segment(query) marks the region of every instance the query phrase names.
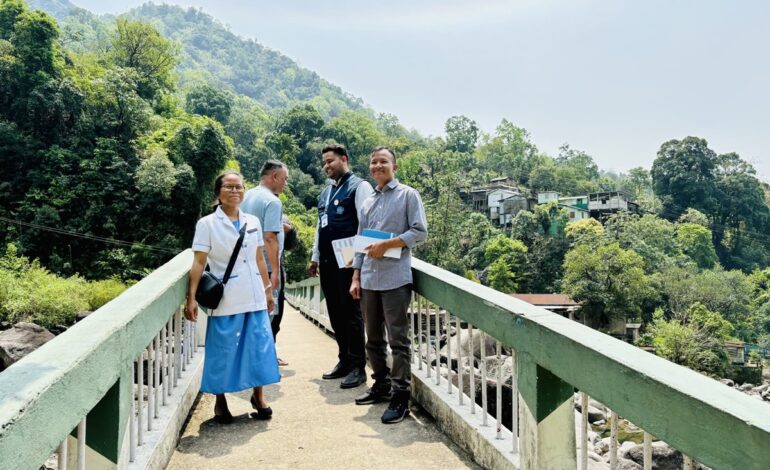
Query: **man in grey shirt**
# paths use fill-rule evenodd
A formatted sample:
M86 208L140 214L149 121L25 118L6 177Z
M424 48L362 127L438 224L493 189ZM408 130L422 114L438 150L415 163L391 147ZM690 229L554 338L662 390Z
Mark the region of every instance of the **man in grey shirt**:
M367 336L366 349L375 382L367 393L356 400L357 404L364 405L390 400L390 404L380 420L387 424L401 422L409 413L411 366L411 349L407 311L411 297L412 274L411 269L411 248L427 238L427 225L424 207L418 192L413 188L398 182L393 175L397 168L395 152L385 147L379 147L371 153L369 171L377 184L374 195L364 202L359 220L359 235L366 229L390 233L392 237L370 245L366 249L366 255L360 254L356 256L350 292L354 298L360 298ZM401 248L401 256L397 259L384 256L386 251L392 248ZM392 371L388 367L386 361L388 344L392 352ZM386 326L388 334L386 339L385 330Z
M262 166L260 185L247 191L240 209L259 218L262 228L265 243L264 254L274 298L278 300L281 289L281 262L285 233L284 234L282 204L278 196L283 192L289 178L287 166L282 162L275 160L269 160ZM270 316L271 326L276 333L281 319L279 306L277 302L272 312L268 312ZM283 359L278 359L279 365L288 365Z

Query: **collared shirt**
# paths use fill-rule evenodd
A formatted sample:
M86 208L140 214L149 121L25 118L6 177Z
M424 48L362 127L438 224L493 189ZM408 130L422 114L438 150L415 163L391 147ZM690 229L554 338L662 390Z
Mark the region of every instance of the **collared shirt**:
M402 250L401 257L397 259L389 258L375 259L358 253L354 262L354 268L361 270L360 279L362 289L381 291L395 289L412 283L411 258L411 248L427 238L427 224L424 207L419 194L416 190L393 179L381 188L375 188L373 195L365 201L361 210L358 233L361 234L364 229L373 229L393 233L407 245Z
M223 298L217 308L208 313L213 316L221 316L254 311L265 310L267 305L264 287L256 260L257 248L264 245L261 226L258 218L241 210L239 214L239 225L247 224L245 236L229 280L225 286ZM192 246L193 251L207 253L207 260L211 273L221 280L226 269L239 235L238 231L221 208L217 207L216 211L200 219L197 223Z
M283 230L282 215L282 204L280 200L271 190L264 186L260 185L257 188L253 188L246 192L244 199L241 205L241 210L259 218L264 232L273 232L277 234L279 248L278 255L279 261L283 251L284 239L285 235ZM269 272L274 271L266 252L264 254L267 267Z
M374 191L370 183L365 180L362 180L356 189L355 200L354 200L359 219L360 221L361 210L364 201L372 195ZM319 262L320 258L319 239L319 233L321 229L321 222L319 218L317 225L312 250L311 261L315 262ZM334 193L339 189L336 181L330 179L329 191L323 191L319 197L322 197L335 194Z

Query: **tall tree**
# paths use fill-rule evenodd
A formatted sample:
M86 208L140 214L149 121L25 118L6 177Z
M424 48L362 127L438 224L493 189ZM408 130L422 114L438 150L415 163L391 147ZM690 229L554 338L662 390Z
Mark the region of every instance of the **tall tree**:
M193 87L187 92L185 100L185 107L186 111L192 114L197 114L210 117L225 125L230 117L233 101L230 93L226 91L208 84L202 84Z
M133 21L121 16L116 21L116 29L112 39L112 56L115 63L120 66L132 69L138 74L138 94L146 99L155 98L158 93L167 90L173 90L174 86L173 72L178 60L178 45L166 39L149 23L141 21Z
M445 122L445 131L447 136L446 143L448 149L458 152L465 153L470 153L475 150L480 136L480 131L475 121L465 116L460 115L451 117Z
M670 220L676 219L688 208L694 208L708 214L712 213L715 202L714 197L715 189L716 153L709 148L705 139L694 137L687 137L682 140L670 140L662 145L653 164L651 172L655 194L661 199L663 206L663 215Z
M632 250L624 250L616 243L608 243L595 247L585 244L578 244L567 252L564 263L565 274L562 284L564 292L583 305L581 311L590 317L595 325L599 326L614 318L641 317L645 303L657 296L650 278L644 273L644 260Z

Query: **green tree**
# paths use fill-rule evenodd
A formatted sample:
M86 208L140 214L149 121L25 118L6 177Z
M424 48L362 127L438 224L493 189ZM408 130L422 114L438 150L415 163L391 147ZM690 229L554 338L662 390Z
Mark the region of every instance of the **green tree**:
M565 233L569 240L574 244L588 244L592 246L598 246L602 241L604 237L604 226L595 219L591 218L568 223L565 229Z
M709 227L709 222L707 216L701 212L697 210L692 208L688 208L679 218L677 222L681 224L695 224L707 228Z
M632 249L645 259L645 269L648 274L660 271L669 265L681 262L683 255L680 247L675 237L676 231L676 226L666 220L650 214L646 214L640 217L626 212L620 212L611 216L607 221L605 227L605 232L607 236L619 242L621 247L625 249Z
M748 280L751 286L752 290L751 296L752 302L755 306L758 306L770 303L770 267L763 269L757 269L748 276Z
M0 4L0 40L8 40L10 39L19 16L26 10L25 3L23 0L3 0Z
M20 65L30 74L42 72L50 76L57 76L62 66L61 52L58 45L59 29L55 20L47 14L41 11L25 10L15 18L16 20L11 37L11 42L15 47L16 53L20 60ZM7 20L11 19L13 15L9 13Z
M712 235L709 229L701 225L690 223L677 224L676 231L676 236L683 253L690 257L701 269L709 269L713 268L718 259L712 241Z
M484 254L489 267L487 278L488 284L493 288L502 292L509 293L515 292L519 286L519 281L527 276L526 256L528 249L521 241L512 239L504 234L499 234L488 241L484 249Z
M176 184L176 174L174 166L163 149L153 149L140 164L135 174L137 188L142 192L153 198L158 197L160 200L169 199Z
M762 185L756 177L754 168L735 154L719 155L715 186L716 196L715 207L712 215L715 247L724 248L720 254L725 266L750 271L770 263L770 246L766 234L770 233L770 209L766 202Z
M516 281L516 276L504 259L497 259L489 266L488 281L489 286L494 289L504 293L513 293L517 291L518 285Z
M325 123L323 118L313 106L307 104L294 106L280 115L277 120L274 133L268 136L268 142L280 141L282 146L294 153L294 158L300 170L305 173L312 176L315 184L325 182L326 177L321 164L321 154L322 146L320 142L323 127ZM281 154L277 145L274 149L276 153Z
M141 21L133 21L120 16L116 21L116 28L112 40L112 58L115 64L134 70L138 76L137 91L140 96L146 99L152 99L163 90L173 90L174 86L173 72L178 60L179 49L177 45L163 37L151 24Z
M564 263L564 278L562 284L564 292L583 305L581 310L591 318L594 324L601 325L613 318L640 317L645 303L657 296L650 278L644 273L644 261L635 251L622 249L617 243L609 243L594 247L584 244L577 245L567 252Z
M447 149L462 153L472 153L476 148L480 135L480 131L475 121L465 116L451 116L445 123L446 141Z
M682 140L670 140L662 145L653 164L651 172L655 194L660 198L663 204L664 214L667 218L674 219L678 217L689 207L694 208L708 214L712 212L714 205L716 158L715 152L709 148L706 140L695 137L688 137Z
M525 129L515 126L504 118L497 127L493 137L485 137L484 142L478 149L477 154L486 167L498 174L508 176L523 184L527 182L537 156L537 148L531 143L529 134Z
M733 331L732 325L717 313L709 310L700 303L695 303L688 310L687 314L683 318L666 321L663 317L662 313L658 313L654 322L648 330L653 339L656 354L674 362L704 373L717 376L724 376L729 368L729 356L724 346L725 341L729 340Z
M744 341L754 341L758 333L755 329L751 315L751 296L752 288L747 276L738 270L724 271L718 266L714 269L699 271L694 268L680 267L670 267L661 273L661 292L666 300L666 314L673 318L680 319L685 316L693 304L700 303L705 306L708 310L719 313L722 317L734 325L736 335Z
M203 84L195 86L188 91L186 95L186 102L185 107L186 111L192 114L197 114L209 117L225 125L230 117L233 102L232 98L228 92L207 84Z
M485 248L489 240L500 232L498 228L494 226L486 215L478 212L471 212L462 221L457 234L461 252L463 264L474 270L481 270L488 265L485 256Z

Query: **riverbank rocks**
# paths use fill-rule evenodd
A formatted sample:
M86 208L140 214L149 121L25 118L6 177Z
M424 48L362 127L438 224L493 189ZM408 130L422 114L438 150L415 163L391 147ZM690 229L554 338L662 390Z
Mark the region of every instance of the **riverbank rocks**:
M661 470L680 470L683 465L683 456L680 452L662 441L652 442L652 450L653 468ZM644 445L638 444L621 451L621 456L643 466L644 452Z
M21 322L16 324L10 329L0 332L0 370L5 369L55 337L54 335L44 328L32 323Z
M643 466L638 464L634 461L623 458L619 458L618 463L617 470L643 470Z
M588 418L589 422L593 424L606 423L608 417L604 405L592 399L589 399L588 414ZM582 412L582 406L579 394L575 394L575 403L574 407L576 411Z
M462 349L463 356L468 357L471 352L477 360L481 360L481 351L482 335L484 338L484 350L485 355L491 355L495 354L496 348L496 340L492 337L488 335L483 335L478 330L474 331L472 343L468 330L464 328L457 334L456 329L453 328L454 334L450 336L450 340L453 358L457 357L458 348ZM447 358L447 348L446 345L441 349L441 355ZM502 348L504 354L508 352L506 348Z
M75 321L78 322L84 319L92 313L94 312L90 311L81 311L76 314Z

